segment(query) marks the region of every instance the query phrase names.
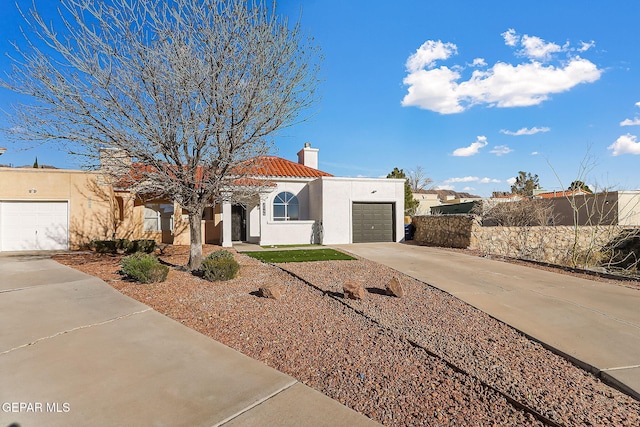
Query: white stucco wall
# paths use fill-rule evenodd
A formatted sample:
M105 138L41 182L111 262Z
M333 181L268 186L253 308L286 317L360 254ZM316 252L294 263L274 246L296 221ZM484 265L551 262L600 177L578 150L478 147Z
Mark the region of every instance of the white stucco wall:
M322 209L322 216L323 244L343 244L352 243L352 206L354 202L389 202L395 204L395 241L401 241L404 237L404 179L364 178L321 177L310 186L320 186L323 204Z
M263 197L263 203L260 204L266 208L266 214L259 213L260 229L260 245L299 244L306 244L313 243L313 233L315 221L309 219L309 190L307 185L310 179L303 180L301 179L294 180L290 180L277 182L277 187L270 193ZM299 206L299 214L300 220L296 221L273 221L273 200L279 193L287 191L293 194L298 198Z
M343 244L352 242L352 206L354 202L370 202L393 203L395 208L395 241L401 241L404 237L404 181L400 179L323 177L308 181L296 180L278 182L275 190L264 196L256 213L252 210L249 215L250 238L255 237L255 221L259 221L259 241L261 245L300 244L318 243L327 244ZM300 208L300 221L273 221L273 198L282 191L288 191L297 196ZM266 215L262 213L263 205L266 209Z

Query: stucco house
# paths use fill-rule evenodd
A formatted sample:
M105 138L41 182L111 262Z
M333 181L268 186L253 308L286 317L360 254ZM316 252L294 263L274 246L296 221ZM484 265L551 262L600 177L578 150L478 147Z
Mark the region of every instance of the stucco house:
M230 247L236 240L266 245L291 244L337 244L357 242L398 241L403 239L404 181L400 179L335 177L318 169L318 150L307 143L298 154L298 162L272 156L261 157L252 174L255 178L269 182L241 205L213 202L211 207L205 209L202 224L203 242ZM0 168L0 251L42 250L78 248L95 239L126 238L130 239L149 238L167 244L189 244L188 217L178 204L168 198L146 200L127 189L109 184L101 173L69 170Z

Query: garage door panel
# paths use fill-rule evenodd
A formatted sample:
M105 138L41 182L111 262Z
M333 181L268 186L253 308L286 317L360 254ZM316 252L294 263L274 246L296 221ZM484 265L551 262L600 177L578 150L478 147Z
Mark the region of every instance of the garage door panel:
M393 203L353 203L352 208L352 240L354 243L375 242L390 242L394 241L394 236Z
M5 251L50 250L61 250L68 249L68 204L64 202L0 202L0 250Z

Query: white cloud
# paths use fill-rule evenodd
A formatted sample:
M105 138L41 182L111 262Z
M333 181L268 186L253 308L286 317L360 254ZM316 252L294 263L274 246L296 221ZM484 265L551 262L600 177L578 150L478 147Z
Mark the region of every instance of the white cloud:
M640 125L640 118L637 118L637 117L633 119L626 119L621 122L620 121L620 126L631 126Z
M454 190L455 188L455 186L451 185L439 185L434 188L437 190Z
M500 183L500 180L486 177L485 178L481 178L474 176L468 176L464 177L459 177L449 178L443 182L447 184L458 183L463 183L476 182L481 184L494 183Z
M578 49L579 52L584 52L595 46L595 42L592 40L589 42L581 42L581 45Z
M477 67L483 67L487 65L486 60L485 62L484 58L475 58L473 61L472 66Z
M499 157L503 155L511 153L513 150L507 146L505 145L501 145L497 146L494 146L490 153L494 154Z
M539 154L539 152L535 151L534 151L530 153L532 154L530 155L534 156Z
M500 133L513 136L529 135L533 135L538 133L549 132L551 128L547 127L536 127L528 128L524 127L516 131L511 131L503 129L500 130Z
M635 103L635 107L636 106L640 107L640 101L639 101Z
M628 133L619 137L613 144L608 147L608 149L613 151L612 155L617 156L623 154L640 154L640 142L636 142L637 136Z
M455 149L452 154L454 156L458 156L465 157L472 156L478 153L479 150L484 147L488 144L486 136L478 136L476 141L468 146Z
M448 59L453 54L457 54L457 48L455 44L438 41L428 40L420 46L415 53L409 57L406 63L406 68L411 72L417 72L425 68L432 68L435 61Z
M506 45L508 46L515 47L518 43L520 40L520 36L517 35L514 29L509 29L500 35L504 36L503 37Z
M514 177L510 177L512 178L508 178L506 181L509 185L513 185L516 181L516 178Z
M521 38L513 30L509 30L502 35L508 45L515 46L521 43L524 47L518 53L532 59L531 61L517 64L498 62L489 68L474 70L468 80L461 81L463 68L458 65L436 67L436 61L448 59L458 51L455 44L429 40L422 45L407 61L406 66L408 73L403 82L409 89L402 101L402 106L414 106L444 114L460 113L474 105L485 104L491 107L513 107L537 105L549 99L550 95L567 91L579 84L593 82L599 79L602 72L594 63L575 55L557 65L545 64L541 61L549 58L553 52L568 51L568 47L561 47L554 43L546 43L542 39L525 35Z
M470 187L468 186L463 188L463 191L468 192L474 191L477 190L473 187Z
M523 48L520 52L520 54L530 59L545 60L550 59L552 53L562 52L563 48L553 42L548 43L536 36L530 36L525 34L522 37L521 41Z
M467 177L462 177L450 178L443 182L448 183L456 183L471 182L475 182L479 181L479 178L474 176L465 176Z
M478 182L482 184L491 183L498 183L502 182L500 180L486 177L481 179Z

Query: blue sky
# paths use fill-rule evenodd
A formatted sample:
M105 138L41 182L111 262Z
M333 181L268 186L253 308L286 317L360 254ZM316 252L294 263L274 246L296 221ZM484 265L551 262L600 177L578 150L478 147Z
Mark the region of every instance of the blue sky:
M585 180L592 187L640 190L640 55L637 22L640 17L640 3L636 0L575 2L566 0L529 2L497 1L409 1L279 0L277 9L294 20L301 16L303 28L313 36L324 52L322 98L305 122L288 129L276 139L277 155L293 160L305 141L320 149L319 168L338 176L384 176L395 167L411 170L420 165L437 186L487 196L493 191L509 191L511 179L521 170L539 175L542 188L553 190L565 188L575 179ZM0 158L0 163L31 164L37 155L39 162L64 167L75 167L74 159L45 145L27 151L8 145L9 151ZM0 0L0 52L12 51L7 41L17 39L20 22L10 0ZM0 109L6 109L13 98L10 93L0 90ZM6 71L10 61L0 58L0 71ZM23 5L32 0L18 0Z

